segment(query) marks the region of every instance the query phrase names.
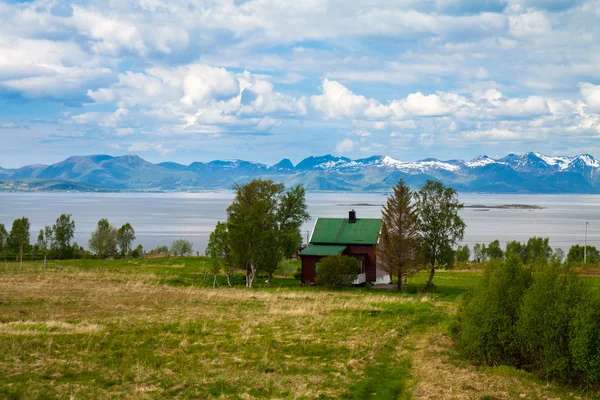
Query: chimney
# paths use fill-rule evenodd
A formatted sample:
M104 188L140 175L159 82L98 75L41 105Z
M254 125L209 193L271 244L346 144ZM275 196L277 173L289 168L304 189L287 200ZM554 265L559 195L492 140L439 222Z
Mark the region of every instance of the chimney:
M352 209L349 213L349 223L355 223L357 219L356 216L356 212L353 210Z

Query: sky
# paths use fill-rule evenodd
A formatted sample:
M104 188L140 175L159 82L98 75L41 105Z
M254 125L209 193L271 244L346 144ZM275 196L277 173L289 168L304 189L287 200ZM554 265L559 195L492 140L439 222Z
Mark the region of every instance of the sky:
M584 153L600 156L600 0L525 0L86 0L78 1L44 0L26 1L0 0L0 166L5 168L54 163L74 155L103 154L117 155L136 154L150 162L173 161L185 163L218 159L241 159L273 164L286 157L296 163L307 156L333 154L356 159L382 154L406 161L430 158L467 160L483 154L493 157L536 151L551 155L574 155Z

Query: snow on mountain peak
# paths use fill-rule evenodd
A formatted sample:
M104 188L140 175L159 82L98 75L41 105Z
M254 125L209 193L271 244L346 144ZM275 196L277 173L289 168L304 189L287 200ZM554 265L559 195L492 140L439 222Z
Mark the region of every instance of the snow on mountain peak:
M475 167L479 167L487 165L496 163L496 160L490 158L486 155L485 155L474 158L470 161L465 163L465 165L471 168Z

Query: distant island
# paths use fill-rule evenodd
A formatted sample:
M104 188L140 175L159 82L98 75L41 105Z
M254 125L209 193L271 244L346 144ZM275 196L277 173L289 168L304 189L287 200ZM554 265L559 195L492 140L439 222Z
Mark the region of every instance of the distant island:
M472 205L465 205L464 208L481 209L511 209L530 210L534 210L542 209L546 208L541 206L535 205L517 204L495 205L487 205L476 204Z
M379 207L383 206L383 204L379 204L363 203L359 203L343 204L339 203L341 204L336 204L336 206L351 207Z

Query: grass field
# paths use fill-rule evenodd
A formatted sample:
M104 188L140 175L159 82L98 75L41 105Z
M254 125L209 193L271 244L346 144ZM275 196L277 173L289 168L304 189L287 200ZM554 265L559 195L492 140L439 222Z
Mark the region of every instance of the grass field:
M446 332L460 296L477 283L481 273L440 271L436 276L437 293L421 293L420 289L427 278L425 274L411 278L407 293L358 288L336 292L300 287L293 278L276 277L273 288L266 288L262 279L255 289L212 287L212 278L204 275L204 260L200 258L177 259L50 262L48 270L43 270L40 263L26 263L21 271L16 264L0 265L0 398L16 399L51 398L132 398L139 399L186 398L250 399L257 398L296 399L406 399L428 399L591 398L592 394L579 392L541 381L526 373L505 367L479 368L468 365L455 354ZM281 273L289 276L296 266L290 263ZM588 277L596 285L600 278Z

